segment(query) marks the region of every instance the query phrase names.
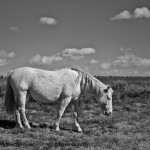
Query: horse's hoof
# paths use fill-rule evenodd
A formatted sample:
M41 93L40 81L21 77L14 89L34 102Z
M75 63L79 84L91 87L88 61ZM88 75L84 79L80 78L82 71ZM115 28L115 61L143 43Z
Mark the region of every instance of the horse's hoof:
M82 130L78 130L78 133L83 133L83 131Z
M80 128L75 127L77 128L74 130L79 133L82 133L84 131Z
M57 132L58 132L61 130L59 129L54 130Z
M22 130L25 128L22 126L18 126L18 124L15 128Z
M60 130L55 130L55 132L60 132Z
M24 129L30 130L32 128L29 126L24 126Z

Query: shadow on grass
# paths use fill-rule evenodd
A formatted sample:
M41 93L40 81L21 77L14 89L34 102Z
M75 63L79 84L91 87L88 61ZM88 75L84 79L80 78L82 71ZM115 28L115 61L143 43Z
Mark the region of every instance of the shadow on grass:
M8 129L12 129L16 127L16 122L12 120L0 120L0 128ZM31 123L29 123L32 129L33 128L48 128L52 129L53 127L53 126L46 123L40 123L42 124L36 123L29 122Z
M4 120L0 120L0 128L8 129L12 129L16 127L16 122L14 120L10 120L2 119ZM39 123L31 122L29 123L32 129L33 128L42 128L40 129L49 128L50 130L54 130L55 126L54 128L54 125L47 123ZM74 132L79 133L76 128L71 129L73 128L67 128L66 130L66 127L62 127L60 128L62 131L66 131L65 130Z
M6 129L11 129L15 127L16 125L15 121L7 120L0 120L0 127Z

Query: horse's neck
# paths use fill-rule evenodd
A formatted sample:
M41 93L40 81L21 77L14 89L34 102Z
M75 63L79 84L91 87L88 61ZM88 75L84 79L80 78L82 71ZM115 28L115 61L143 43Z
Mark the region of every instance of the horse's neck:
M96 79L94 77L90 77L87 75L85 76L83 76L82 79L83 80L82 84L83 84L82 88L83 90L81 91L84 91L84 94L92 95L96 97L98 97L101 92L100 89L101 91L101 86L103 86L103 83L100 87L100 83L102 82L100 82Z

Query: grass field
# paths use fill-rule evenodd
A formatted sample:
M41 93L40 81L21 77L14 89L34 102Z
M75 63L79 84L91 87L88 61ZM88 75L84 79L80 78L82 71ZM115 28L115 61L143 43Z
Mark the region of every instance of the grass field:
M2 105L3 101L4 87L1 82L0 89L1 91L0 106L0 149L15 150L21 150L25 149L32 150L49 150L47 149L56 150L75 150L79 149L90 150L150 150L150 81L148 77L145 81L138 78L135 80L114 80L112 79L103 81L109 83L113 87L114 91L113 100L113 115L110 117L106 117L102 114L100 109L98 105L93 97L88 97L84 96L80 101L80 114L79 121L81 126L83 130L83 133L79 133L74 129L73 116L70 108L67 109L61 121L60 126L61 132L55 132L53 124L56 116L56 112L55 107L50 105L46 104L35 103L34 101L28 103L26 113L29 121L32 127L32 130L22 130L15 128L15 121L14 116L7 115L3 109Z

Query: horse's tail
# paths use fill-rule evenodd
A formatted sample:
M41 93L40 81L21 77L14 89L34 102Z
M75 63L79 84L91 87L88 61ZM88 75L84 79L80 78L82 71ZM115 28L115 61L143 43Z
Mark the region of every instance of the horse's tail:
M10 72L7 77L7 81L5 93L4 106L5 108L7 113L12 114L15 110L15 99L12 87L10 83L10 74L13 72Z

